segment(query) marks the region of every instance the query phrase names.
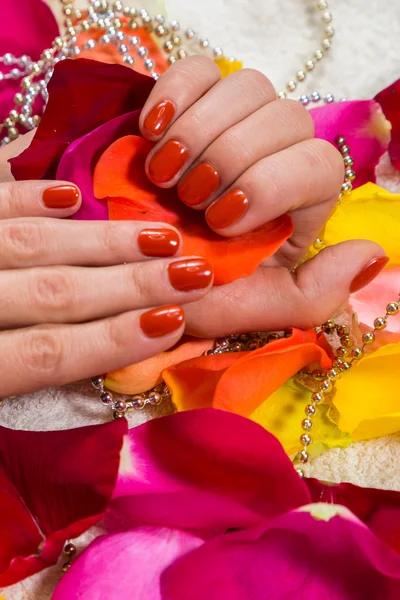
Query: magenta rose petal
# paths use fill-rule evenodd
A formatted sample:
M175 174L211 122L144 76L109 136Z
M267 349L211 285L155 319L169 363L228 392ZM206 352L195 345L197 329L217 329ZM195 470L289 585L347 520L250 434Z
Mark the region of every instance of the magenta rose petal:
M215 409L200 409L192 411L186 411L150 421L129 431L129 441L123 449L121 467L112 502L106 516L109 527L115 527L118 522L121 529L141 524L158 524L195 529L211 528L215 531L223 531L227 528L246 526L257 519L273 517L285 511L309 502L310 498L304 482L299 478L278 440L259 425L238 415Z
M71 143L105 123L119 116L142 108L155 82L152 78L140 74L128 67L85 59L68 59L57 64L48 86L49 100L44 114L30 146L16 158L10 160L11 168L15 179L20 180L48 178L55 179L58 162Z
M191 590L190 600L219 600L224 597L233 600L264 600L268 598L275 600L286 600L294 598L301 600L377 600L397 600L400 596L400 557L343 507L328 505L310 505L298 511L293 511L261 526L220 536L191 552L165 570L161 578L161 596L163 600L187 600L187 589Z
M58 26L50 8L41 0L2 0L1 7L3 25L0 38L0 56L10 53L17 57L27 55L33 60L37 60L45 48L51 47L53 39L59 35ZM8 79L1 82L0 93L0 123L4 120L14 106L13 98L20 89L20 80ZM6 68L2 63L2 72ZM6 129L1 133L6 136ZM8 68L15 68L15 64Z
M112 493L117 475L123 437L127 430L126 420L119 420L108 424L65 431L37 432L15 431L0 427L0 524L1 538L0 561L0 587L12 584L43 569L56 562L66 539L77 537L101 518Z
M323 483L316 479L304 479L309 491L313 502L320 502L343 505L368 526L374 534L394 549L400 554L400 492L394 491L360 487L349 483L335 484Z
M82 598L112 600L130 599L141 600L163 600L160 591L160 578L165 568L181 556L203 544L203 539L187 532L165 528L142 527L128 532L98 537L76 561L58 584L52 596L52 600L77 600Z
M350 154L354 160L354 167L356 174L356 178L353 182L353 187L357 187L369 181L376 182L375 169L381 157L387 149L390 141L390 124L385 118L379 104L373 100L359 100L357 101L345 101L327 105L310 111L315 127L315 137L327 140L336 146L335 141L338 136L344 136L346 143L350 149Z
M119 116L98 127L70 144L62 156L57 169L56 179L69 181L76 184L80 188L83 200L81 208L72 218L76 219L99 220L108 220L108 215L107 203L96 199L93 192L92 174L97 161L106 148L120 137L130 134L139 135L138 123L140 114L140 109Z

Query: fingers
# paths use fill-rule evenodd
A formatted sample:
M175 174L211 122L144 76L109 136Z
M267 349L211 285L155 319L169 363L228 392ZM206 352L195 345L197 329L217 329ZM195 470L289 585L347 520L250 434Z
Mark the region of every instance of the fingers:
M120 264L126 262L144 261L148 257L171 257L179 254L181 241L178 231L171 226L155 222L109 221L75 221L40 218L17 218L0 221L0 269L8 269L55 265L103 266Z
M16 395L45 388L52 385L60 385L126 366L143 360L166 350L178 342L184 330L184 313L182 307L171 305L144 311L132 311L108 319L77 325L41 326L0 333L0 358L1 390L2 396Z
M0 272L0 328L11 328L43 323L71 323L88 321L146 307L166 304L181 304L197 300L205 295L211 287L213 278L211 267L205 259L192 257L178 260L158 260L103 268L51 267Z
M142 134L150 140L156 140L165 133L169 126L200 98L215 84L220 80L221 76L218 66L209 58L198 56L190 56L184 60L180 61L161 76L148 98L141 113L139 124Z
M276 100L265 105L236 125L226 131L206 149L180 181L178 185L178 195L185 204L197 209L204 209L226 190L248 169L260 160L268 156L300 142L313 137L314 131L313 121L308 111L298 102L291 100Z
M161 187L172 187L190 166L221 134L276 97L275 91L270 81L258 71L246 69L233 74L220 81L201 97L176 120L149 154L146 161L146 172L152 182Z
M64 218L72 215L80 208L82 199L79 189L71 183L59 181L42 181L36 181L6 182L0 184L0 219L4 219L27 216L43 216Z
M228 285L214 288L207 297L200 301L187 306L186 315L187 329L188 333L199 336L217 337L236 331L242 332L253 331L271 331L297 327L305 329L322 324L348 299L350 293L361 283L365 285L385 264L384 260L374 262L372 275L370 263L373 259L385 256L382 248L373 242L359 240L341 243L324 249L316 257L300 266L293 276L287 269L280 267L260 267L250 278L239 280Z

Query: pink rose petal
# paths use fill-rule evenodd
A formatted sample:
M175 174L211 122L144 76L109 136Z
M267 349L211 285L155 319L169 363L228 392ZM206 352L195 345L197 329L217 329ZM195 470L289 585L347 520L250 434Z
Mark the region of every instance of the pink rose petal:
M182 531L164 528L143 527L128 532L105 536L96 539L76 561L60 581L52 596L52 600L80 600L84 598L92 600L163 600L160 588L160 578L165 568L181 556L203 544L203 540L194 535ZM186 600L191 596L188 588L187 593Z
M354 160L355 164L356 179L353 183L353 187L357 187L369 181L375 182L375 169L381 157L387 149L390 141L390 125L386 120L378 103L372 100L360 100L358 101L345 101L327 105L310 111L314 121L315 129L315 137L324 139L335 145L335 141L338 136L344 136L346 143L350 148L350 153Z

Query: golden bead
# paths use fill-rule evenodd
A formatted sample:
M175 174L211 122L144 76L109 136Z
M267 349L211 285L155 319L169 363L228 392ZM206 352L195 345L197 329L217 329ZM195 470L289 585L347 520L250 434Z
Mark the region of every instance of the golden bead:
M364 353L362 349L360 348L355 348L352 353L353 358L356 359L361 359L364 355Z
M171 65L176 62L176 60L175 56L169 56L167 60L170 65Z
M295 81L291 80L286 84L286 89L290 92L294 91L296 89L297 85Z
M118 29L122 27L122 23L120 19L119 18L115 18L113 22L113 26Z
M56 37L53 42L53 47L57 49L62 49L64 45L64 41L62 37L58 36L60 37Z
M75 555L76 551L76 546L71 542L70 542L66 544L64 548L64 554L68 556L72 556Z
M317 6L319 9L320 10L326 10L328 8L328 4L326 0L318 0L317 5Z
M344 165L347 167L352 167L354 164L354 159L349 155L345 156L343 158Z
M180 46L181 44L181 38L177 35L173 35L171 39L172 43L176 46Z
M303 420L301 424L302 428L307 431L311 429L312 429L312 421L309 419L307 418Z
M164 50L167 52L171 52L174 48L174 47L173 43L169 40L167 40L164 44Z
M278 99L283 99L287 97L287 94L286 93L281 91L281 93L280 91L277 95Z
M312 440L309 434L305 433L300 436L300 441L303 445L307 446L307 445L311 444Z
M182 49L180 49L177 53L178 60L179 59L184 59L187 55L186 51Z
M349 182L351 181L347 181L343 183L341 187L341 194L346 195L348 195L352 190L352 184Z
M309 459L309 457L308 453L304 450L302 450L302 451L298 453L298 460L302 463L307 463Z
M392 302L388 304L386 308L386 313L389 315L395 315L398 313L400 304L396 302Z
M335 328L335 323L333 319L329 319L329 320L322 324L321 328L324 330L328 329L332 329Z
M18 92L18 93L15 94L14 101L15 105L19 106L23 104L24 98L22 94Z
M305 473L303 469L299 468L298 469L297 467L296 472L299 476L300 478L304 478L305 477Z
M344 136L338 136L335 141L338 146L342 146L346 143L345 140Z
M305 412L306 416L311 417L315 415L316 413L316 409L314 405L310 404L305 407Z
M325 245L324 241L320 238L316 238L313 243L313 245L314 249L318 250L322 249Z
M339 358L334 358L332 362L333 367L338 369L342 369L341 368L343 364L343 360Z
M303 70L299 70L296 74L296 80L300 82L305 80L304 79L306 78L306 74Z
M312 403L313 401L316 405L317 404L323 401L323 393L321 392L314 392L311 397Z
M354 339L347 335L340 337L340 344L346 348L351 348L354 344Z
M355 174L354 170L350 169L346 169L344 175L346 179L347 180L352 181L356 178L356 174Z
M44 61L48 61L52 59L53 55L53 54L52 50L48 49L42 53L41 58Z
M165 35L166 31L163 25L158 25L155 29L155 34L159 37L163 37Z
M350 371L351 365L352 367L351 363L347 362L343 362L342 369L342 371L347 372L349 369Z
M329 379L334 381L335 380L339 377L340 373L336 370L335 369L331 369L327 371L327 376Z
M386 328L387 324L387 322L386 318L382 317L379 317L374 320L374 328L377 330L382 330Z
M320 380L324 378L324 371L321 369L314 369L311 373L311 377L316 380Z
M8 137L11 139L9 140L14 140L19 136L19 132L18 131L15 127L12 127L8 129Z
M71 566L71 562L67 562L63 564L62 569L62 570L64 573L68 571L68 570Z
M337 333L340 337L344 336L348 336L350 334L350 330L349 326L342 324L344 325L337 325L336 330L337 328Z
M343 346L339 346L336 351L337 356L342 358L347 356L348 354L348 350L347 348Z
M350 151L350 147L346 144L340 146L340 151L343 156L348 155Z
M362 340L365 345L369 345L373 344L375 340L375 336L373 332L369 332L364 334L363 333Z
M321 391L326 392L330 392L332 389L332 385L331 381L327 380L324 380L320 385L320 387Z
M29 65L29 70L33 75L37 75L40 74L41 70L41 69L38 63L31 63L30 67Z
M9 114L9 118L14 122L18 120L19 114L17 110L13 109L12 109Z

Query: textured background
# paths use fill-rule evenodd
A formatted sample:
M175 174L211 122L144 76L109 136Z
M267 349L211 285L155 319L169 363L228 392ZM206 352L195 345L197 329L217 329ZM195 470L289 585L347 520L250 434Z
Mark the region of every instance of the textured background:
M319 26L309 9L311 2L304 0L289 0L284 3L279 0L166 0L167 16L174 19L208 37L213 45L220 45L227 55L232 55L244 61L245 66L260 69L270 77L279 91L319 45ZM400 76L400 59L398 35L400 24L400 0L351 0L330 0L330 4L335 32L332 49L328 57L319 64L305 85L300 86L299 93L309 93L315 89L351 99L371 97ZM29 429L49 429L66 428L103 421L108 417L107 412L90 395L90 388L84 384L60 390L50 390L4 403L0 415L1 423L9 427ZM325 452L312 462L312 475L331 481L348 481L365 486L400 489L400 476L398 467L400 459L400 436L357 443L346 449L336 449ZM56 567L2 592L8 600L45 600L50 597L52 586L59 576L60 570ZM394 191L400 191L400 174L392 170L385 158L380 167L380 184ZM156 0L141 2L152 14L163 12L162 3ZM135 425L154 415L137 412L131 419L131 425ZM47 0L51 7L58 4L56 0ZM86 543L92 534L86 534L82 543Z

